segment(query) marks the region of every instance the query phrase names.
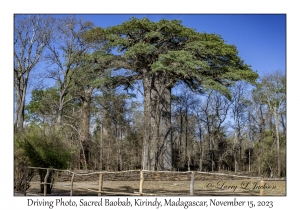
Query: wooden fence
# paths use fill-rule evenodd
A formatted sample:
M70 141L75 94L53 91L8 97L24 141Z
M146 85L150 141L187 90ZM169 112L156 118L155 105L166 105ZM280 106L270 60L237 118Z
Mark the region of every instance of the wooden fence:
M72 174L70 182L71 182L70 188L67 190L70 190L70 196L72 196L74 191L74 176L82 176L99 175L98 186L98 190L88 189L80 189L82 190L87 191L94 192L98 193L98 196L102 196L102 194L114 194L132 196L130 195L141 196L157 196L157 194L145 193L143 191L143 187L145 179L144 172L153 173L177 173L190 175L190 191L189 195L193 196L194 192L195 174L204 174L211 175L226 176L239 178L250 179L255 179L260 180L260 186L264 185L265 181L285 181L285 179L264 179L261 177L251 177L247 176L235 175L220 173L201 172L197 171L178 172L172 171L161 171L139 170L131 170L114 172L106 171L102 171L86 173L77 173L73 171L67 170L61 170L52 168L30 167L24 167L26 172L27 169L32 169L47 170L46 174L44 178L44 181L39 184L44 185L44 196L48 195L47 194L47 185L55 185L52 183L47 183L47 180L51 171L64 172L68 172L66 173ZM139 192L130 193L118 192L119 193L114 192L104 191L103 188L103 180L104 182L103 175L106 174L116 174L125 173L128 172L139 172L140 175L139 180L140 181L139 186ZM263 196L264 194L264 190L262 187L260 190L260 195ZM27 194L25 186L24 195L25 197ZM25 183L30 183L30 181L25 180ZM14 181L20 181L19 179Z

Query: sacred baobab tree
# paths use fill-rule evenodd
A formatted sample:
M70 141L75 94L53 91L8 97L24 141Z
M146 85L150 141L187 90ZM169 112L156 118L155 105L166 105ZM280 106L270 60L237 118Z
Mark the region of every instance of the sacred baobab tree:
M209 89L216 90L230 98L230 91L227 87L239 80L255 81L258 76L238 55L238 51L234 45L228 44L218 35L197 32L193 29L183 26L181 20L167 20L163 19L157 22L153 22L146 18L141 19L133 18L119 25L106 28L96 28L91 30L85 34L85 38L92 42L105 39L107 40L107 46L118 51L118 59L122 60L124 69L123 73L116 76L116 80L126 82L130 85L132 81L141 80L143 84L144 108L143 160L142 163L144 169L155 169L172 170L171 107L171 91L174 86L181 82L185 84L193 90L202 93Z

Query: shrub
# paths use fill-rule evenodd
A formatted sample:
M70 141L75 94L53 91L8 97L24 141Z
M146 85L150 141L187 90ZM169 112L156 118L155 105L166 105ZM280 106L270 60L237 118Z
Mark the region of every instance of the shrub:
M30 182L34 175L34 171L33 170L29 170L24 167L29 166L29 162L27 158L25 157L24 152L20 147L18 139L19 141L20 137L20 133L16 131L15 133L14 150L14 189L17 191L24 191L30 188Z
M34 126L30 126L17 140L17 145L22 151L24 158L28 160L28 163L32 166L46 168L51 168L64 169L68 167L71 158L72 150L66 143L66 142L60 133L60 131L56 131L51 127L40 127L36 125ZM40 181L43 182L46 174L46 170L39 169L39 173L40 177ZM50 194L51 193L52 185L48 184L47 187L47 193ZM52 175L53 171L48 178L47 183L53 183ZM44 185L41 185L41 192L45 191L44 190Z

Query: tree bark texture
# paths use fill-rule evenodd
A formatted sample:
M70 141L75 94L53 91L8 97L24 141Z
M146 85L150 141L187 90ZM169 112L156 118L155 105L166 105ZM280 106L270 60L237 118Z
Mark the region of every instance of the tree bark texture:
M87 168L88 167L89 161L89 149L88 145L90 124L90 112L91 96L93 89L94 88L90 87L86 90L85 90L84 94L81 98L82 103L81 110L82 117L81 118L81 131L80 135L81 137L82 147L81 156L80 154L81 159L80 162L84 165L85 163Z
M144 149L143 154L143 169L152 170L172 170L172 150L171 127L171 88L166 86L167 82L167 78L163 77L160 74L154 75L147 72L145 75L143 82L144 88L144 134L143 145Z

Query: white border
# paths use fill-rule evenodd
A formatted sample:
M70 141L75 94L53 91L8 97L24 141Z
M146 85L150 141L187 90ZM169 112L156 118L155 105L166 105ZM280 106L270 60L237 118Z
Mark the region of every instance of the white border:
M269 0L265 1L260 0L244 1L237 0L231 1L218 0L208 1L193 1L189 0L181 1L164 1L160 0L144 1L137 0L121 1L85 1L81 2L56 0L48 1L26 0L27 1L15 0L1 5L1 51L1 80L0 84L1 102L1 118L0 122L1 136L1 143L0 162L1 160L0 206L9 208L20 207L24 209L34 208L26 206L27 198L13 197L13 151L13 75L12 71L13 51L13 13L93 13L97 14L102 13L110 14L125 13L196 13L196 14L205 13L221 14L228 13L246 13L250 14L257 13L276 13L287 14L287 68L288 104L287 108L288 112L287 157L288 162L287 183L287 197L263 197L263 200L272 200L276 203L273 209L282 209L288 207L292 209L297 206L299 185L296 176L300 171L297 163L296 165L298 151L297 145L299 141L297 133L298 123L299 94L297 84L299 84L299 47L299 23L300 21L296 1L274 1ZM261 197L238 197L239 200L261 200ZM218 197L218 200L230 200L234 197ZM55 209L66 209L62 207L55 207ZM202 199L208 200L209 196Z

